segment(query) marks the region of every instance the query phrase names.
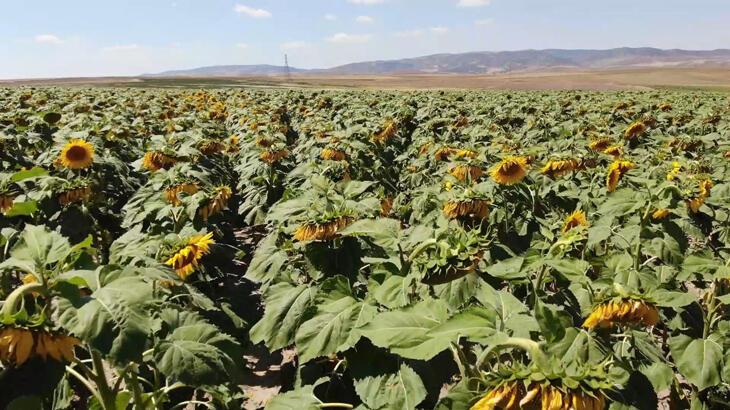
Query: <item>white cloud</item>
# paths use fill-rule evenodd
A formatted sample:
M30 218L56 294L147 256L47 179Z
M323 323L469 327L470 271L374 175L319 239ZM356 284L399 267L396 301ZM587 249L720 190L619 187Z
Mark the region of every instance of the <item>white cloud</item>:
M482 26L490 26L494 24L494 19L492 18L486 18L484 19L480 19L475 21L475 25Z
M372 17L364 15L363 15L355 17L356 22L361 23L367 24L375 22L374 21L374 19Z
M328 38L325 40L331 43L346 44L359 44L366 43L370 40L371 36L366 34L364 35L357 35L344 33L340 32Z
M246 49L250 46L248 44L244 43L236 43L235 46L236 48L241 49Z
M490 4L492 0L459 0L457 6L460 7L477 7L486 6Z
M56 45L63 44L63 40L58 37L58 36L51 34L39 34L34 37L34 41L37 43L46 44L52 44Z
M353 4L364 5L371 5L380 4L385 2L385 0L348 0L349 2Z
M250 7L241 4L237 4L234 6L234 10L236 13L248 15L249 17L256 18L268 18L272 17L272 13L264 9L258 8L259 9Z
M128 44L126 45L117 45L106 47L105 47L101 50L108 52L120 52L136 50L141 48L139 45L135 44Z
M395 35L396 37L405 38L415 38L423 36L424 32L425 31L418 29L414 29L416 30L412 30L396 32Z
M437 34L444 34L450 31L448 27L441 26L437 26L429 29L432 33Z
M308 43L304 41L289 41L291 42L286 42L281 44L280 47L283 50L290 50L301 49L309 47L309 43Z
M332 21L333 21L337 20L337 16L333 14L326 14L323 16L325 20Z

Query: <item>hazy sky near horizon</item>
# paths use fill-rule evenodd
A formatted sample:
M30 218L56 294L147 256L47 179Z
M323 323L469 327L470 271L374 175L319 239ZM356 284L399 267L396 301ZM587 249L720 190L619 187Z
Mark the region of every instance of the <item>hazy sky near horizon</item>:
M730 48L730 0L407 0L128 0L120 1L92 0L0 0L0 78L129 75L211 65L244 64L283 64L283 55L288 53L290 66L305 68L325 68L357 61L402 58L438 53L556 48L602 48L648 46L662 48L708 49Z

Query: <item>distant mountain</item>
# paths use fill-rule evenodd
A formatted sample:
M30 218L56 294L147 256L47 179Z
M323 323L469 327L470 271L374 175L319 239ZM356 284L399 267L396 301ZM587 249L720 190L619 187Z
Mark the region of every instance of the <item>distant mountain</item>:
M647 67L689 67L715 65L730 66L730 50L726 49L699 51L674 49L668 50L652 48L616 48L605 50L570 50L558 49L460 53L456 54L438 54L420 57L392 60L384 60L354 63L327 69L309 70L290 68L291 73L307 74L376 75L401 74L481 74L538 71L552 69L601 69ZM286 74L285 67L266 65L233 65L205 67L189 70L169 71L153 75L159 77L226 77L249 76L270 76Z

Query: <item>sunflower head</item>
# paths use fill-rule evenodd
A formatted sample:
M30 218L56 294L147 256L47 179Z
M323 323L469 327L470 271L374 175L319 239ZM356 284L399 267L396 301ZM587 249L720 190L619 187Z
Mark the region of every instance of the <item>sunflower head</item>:
M326 147L321 151L320 156L323 160L343 161L347 159L347 155L345 152L335 148Z
M589 226L585 213L581 210L576 210L567 217L564 222L562 229L562 233L566 233L572 229L579 227L585 227Z
M572 159L554 160L549 160L543 167L540 172L552 178L556 178L577 170L581 164L580 160L570 158Z
M294 239L299 242L322 241L330 241L334 239L338 236L338 231L348 226L353 222L353 218L346 216L342 216L323 222L313 222L305 223L299 226L294 233Z
M73 139L65 144L59 156L58 161L63 167L76 170L89 168L93 164L94 148L91 144L84 140L78 139Z
M624 132L624 137L627 139L634 139L639 137L645 133L647 126L643 121L636 121L628 126Z
M481 167L476 166L472 165L458 165L449 169L449 174L456 178L458 180L462 182L466 181L468 177L469 181L475 181L479 179L484 173Z
M521 182L527 174L527 168L528 166L526 158L521 156L510 156L505 158L491 169L490 173L493 180L497 183L503 185L512 185Z
M13 208L14 201L15 197L9 194L0 194L0 214L5 214Z
M603 153L613 156L615 158L620 158L624 153L623 147L619 145L612 145L603 150Z
M616 326L653 326L657 324L659 320L659 312L655 305L646 301L638 299L623 299L619 300L613 300L596 306L582 326L589 329L598 328L612 328Z
M168 156L161 152L157 151L146 152L143 159L142 166L149 171L153 172L157 171L161 169L168 169L173 166L177 162L173 157Z
M285 158L289 155L289 151L285 149L280 149L278 150L274 149L270 149L260 152L259 158L264 162L270 165L276 164L284 158Z
M654 211L651 216L652 220L657 221L663 220L664 219L671 215L671 211L669 209L663 208L659 208Z
M226 186L222 186L217 188L213 196L206 205L202 207L199 211L199 213L202 219L207 221L209 217L216 214L220 212L226 208L229 200L232 195L232 191L230 187Z
M633 162L624 160L616 160L611 164L609 165L607 177L607 188L608 192L612 192L616 189L619 182L623 175L627 173L631 169L635 168L635 164Z
M541 383L533 382L529 384L524 381L508 381L490 391L470 408L470 410L488 410L503 409L508 410L526 409L573 410L604 409L607 401L600 391L588 393L579 387L574 389L563 386L559 388L547 383Z
M59 362L70 362L74 360L74 347L80 343L78 339L62 334L52 333L40 328L32 329L14 326L10 326L0 328L0 361L7 364L17 367L21 366L31 358L38 357L44 360L52 359Z
M598 152L604 152L608 147L612 145L613 141L607 137L600 137L591 141L588 146L592 150Z
M198 269L200 260L210 252L210 246L216 243L212 238L212 232L204 235L195 235L189 238L182 246L178 246L174 253L164 263L172 268L183 281Z
M443 206L443 211L446 216L451 219L470 219L479 220L486 219L489 214L489 210L490 202L483 199L476 199L457 200L449 201Z

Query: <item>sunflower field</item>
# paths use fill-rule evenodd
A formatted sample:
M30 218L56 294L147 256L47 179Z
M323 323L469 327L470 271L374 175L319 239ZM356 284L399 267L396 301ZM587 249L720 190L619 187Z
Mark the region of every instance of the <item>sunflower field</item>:
M730 402L730 95L687 91L593 92L364 91L256 89L19 88L0 90L0 409L243 409L472 410L729 409Z

